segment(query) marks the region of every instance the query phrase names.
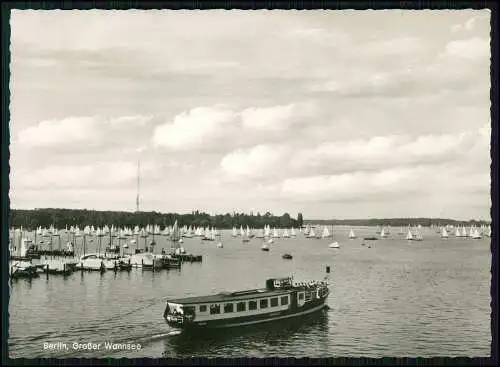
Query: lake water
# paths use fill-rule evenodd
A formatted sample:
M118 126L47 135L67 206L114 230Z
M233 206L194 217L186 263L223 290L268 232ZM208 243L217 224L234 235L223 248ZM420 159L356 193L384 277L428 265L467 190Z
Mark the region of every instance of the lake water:
M299 233L296 239L276 239L269 252L260 251L261 239L245 243L223 232L224 249L216 249L216 242L202 242L199 238L185 239L184 247L191 253L203 255L203 263L183 264L183 269L155 272L134 269L130 272L84 273L77 272L67 277L43 275L33 280L14 280L11 285L10 299L9 354L11 358L56 357L190 357L195 356L218 357L293 357L312 356L316 357L451 356L490 356L490 298L491 266L490 239L474 240L458 238L441 239L435 230L423 229L424 242L408 242L395 229L388 239L364 242L361 237L375 234L375 228L356 228L357 240L347 240L348 228L335 228L335 239L340 243L341 249L328 249L329 240L306 239ZM305 319L194 335L182 333L176 336L163 319L166 298L209 294L225 290L238 290L263 287L266 279L271 277L294 275L296 280L323 279L327 265L331 266L329 309ZM72 343L140 343L139 351L73 350ZM44 350L44 343L68 343L68 350ZM158 248L169 247L165 238L157 238ZM280 257L287 251L293 255L293 260L284 260ZM361 243L371 243L371 248L365 247Z

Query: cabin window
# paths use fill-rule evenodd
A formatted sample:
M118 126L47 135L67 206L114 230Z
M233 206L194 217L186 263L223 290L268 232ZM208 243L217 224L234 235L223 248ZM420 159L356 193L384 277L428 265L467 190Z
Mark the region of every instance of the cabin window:
M281 299L281 303L282 307L284 305L288 305L289 302L288 297L289 296L282 296Z
M224 313L229 313L233 312L234 308L234 307L233 303L226 303L224 306Z
M246 302L238 302L237 305L237 312L241 312L246 311Z
M183 309L184 314L187 315L194 315L195 313L195 307L193 306L184 306Z
M306 301L310 301L311 299L311 297L312 293L310 292L306 292L305 295L305 299Z
M207 310L207 305L200 305L199 307L199 311L202 312L206 312Z
M210 305L210 314L220 314L220 305L218 304L214 304Z
M304 293L299 293L298 298L299 300L303 300L304 298Z
M257 301L249 301L249 310L256 310L257 308Z
M270 303L271 307L277 307L279 303L278 302L278 297L275 297L270 299Z
M261 309L269 307L268 306L268 299L261 299L260 302L260 307Z

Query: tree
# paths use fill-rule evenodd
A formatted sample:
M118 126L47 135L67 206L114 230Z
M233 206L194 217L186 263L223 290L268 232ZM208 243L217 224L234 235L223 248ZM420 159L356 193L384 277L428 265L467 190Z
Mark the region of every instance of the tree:
M300 227L303 225L303 217L302 213L298 213L297 220L299 228Z

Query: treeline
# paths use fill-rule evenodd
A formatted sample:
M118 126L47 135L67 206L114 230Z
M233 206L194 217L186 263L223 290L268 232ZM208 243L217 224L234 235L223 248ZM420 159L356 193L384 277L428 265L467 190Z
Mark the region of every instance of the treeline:
M9 223L9 228L17 228L22 227L32 231L40 226L46 228L53 226L60 229L72 226L79 226L81 229L86 226L102 227L105 225L119 227L143 227L147 225L172 226L176 220L180 226L204 227L208 226L220 229L229 229L233 227L248 226L254 228L261 228L267 225L274 227L299 227L302 223L302 216L299 212L298 218L294 219L287 212L281 216L276 216L268 212L264 214L227 213L223 215L212 215L197 211L187 214L148 212L128 212L69 209L48 208L44 209L24 210L14 209L10 210Z
M378 218L376 219L351 219L311 220L304 220L304 224L334 225L368 226L384 226L405 227L409 225L414 226L428 226L435 225L439 226L450 225L474 225L479 226L484 224L486 225L491 222L481 221L472 219L468 221L459 221L451 219L441 218Z

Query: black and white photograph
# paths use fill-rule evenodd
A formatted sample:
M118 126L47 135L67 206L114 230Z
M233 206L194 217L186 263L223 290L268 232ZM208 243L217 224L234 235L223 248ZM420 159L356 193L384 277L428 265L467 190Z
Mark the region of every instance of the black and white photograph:
M490 10L26 10L10 10L9 201L8 286L8 358L115 358L426 357L489 357L491 353L491 223Z

